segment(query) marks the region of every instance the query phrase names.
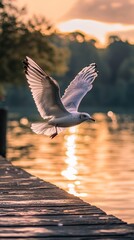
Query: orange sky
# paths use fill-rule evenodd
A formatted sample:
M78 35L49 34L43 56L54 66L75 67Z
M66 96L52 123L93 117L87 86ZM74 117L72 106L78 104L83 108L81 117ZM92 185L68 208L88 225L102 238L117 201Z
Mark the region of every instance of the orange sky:
M16 3L20 6L27 5L28 13L31 17L33 13L34 14L44 16L60 30L64 32L69 31L81 30L87 33L92 37L96 38L100 41L100 45L104 45L106 40L106 36L111 33L112 34L118 34L124 40L128 40L132 43L134 43L134 19L133 15L134 9L134 0L107 0L109 1L103 0L69 0L16 0Z

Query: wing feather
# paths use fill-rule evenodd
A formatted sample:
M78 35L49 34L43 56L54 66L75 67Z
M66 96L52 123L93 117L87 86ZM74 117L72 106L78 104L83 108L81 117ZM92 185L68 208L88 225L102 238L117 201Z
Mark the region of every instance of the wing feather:
M96 78L98 74L96 70L96 66L97 67L95 63L93 63L88 66L82 69L76 76L65 91L64 95L63 95L62 99L61 99L66 109L71 112L76 111L77 111L80 103L83 98L87 93L87 92L91 90L93 86L92 84L95 79Z
M24 61L25 74L34 99L36 105L39 112L43 119L49 116L54 116L59 117L68 114L68 112L63 105L60 96L60 91L58 83L52 78L43 71L31 58L27 57L26 57Z

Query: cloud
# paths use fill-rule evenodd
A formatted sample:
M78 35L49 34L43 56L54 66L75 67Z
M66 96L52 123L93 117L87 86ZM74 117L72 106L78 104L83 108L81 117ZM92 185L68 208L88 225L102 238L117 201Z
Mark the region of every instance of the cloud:
M88 19L93 20L110 23L132 24L134 24L134 0L86 0L78 0L70 10L67 14L62 17L62 22L63 20L78 19Z

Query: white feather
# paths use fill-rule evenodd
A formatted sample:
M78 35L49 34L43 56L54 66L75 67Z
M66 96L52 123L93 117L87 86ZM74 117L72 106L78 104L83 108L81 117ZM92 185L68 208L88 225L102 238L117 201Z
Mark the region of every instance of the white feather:
M83 68L76 76L65 91L65 92L62 98L62 101L67 110L71 112L77 111L80 103L83 98L87 93L87 92L91 90L93 86L92 85L93 82L97 76L98 75L96 71L96 64L92 63L87 67Z
M41 122L43 123L37 122L39 123L32 123L31 126L32 131L36 133L37 134L43 134L49 136L53 135L55 132L55 127L50 125L47 124L49 123L45 123ZM57 132L58 134L66 128L57 127Z
M44 72L31 58L27 57L26 58L24 62L26 70L26 77L33 96L33 98L37 107L38 110L42 118L46 118L46 117L51 115L58 116L63 115L61 116L68 114L68 112L64 107L61 101L61 99L59 93L59 87L58 83Z

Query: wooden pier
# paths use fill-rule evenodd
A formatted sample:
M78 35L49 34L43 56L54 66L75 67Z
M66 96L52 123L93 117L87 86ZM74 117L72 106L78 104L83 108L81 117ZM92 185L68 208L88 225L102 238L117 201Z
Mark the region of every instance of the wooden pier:
M134 239L134 227L111 215L108 215L100 209L87 203L80 199L70 194L50 183L42 180L31 175L25 171L14 166L4 158L0 157L0 239L31 239L64 240L85 240L92 239L97 240L101 239L108 240L117 239L115 240Z

